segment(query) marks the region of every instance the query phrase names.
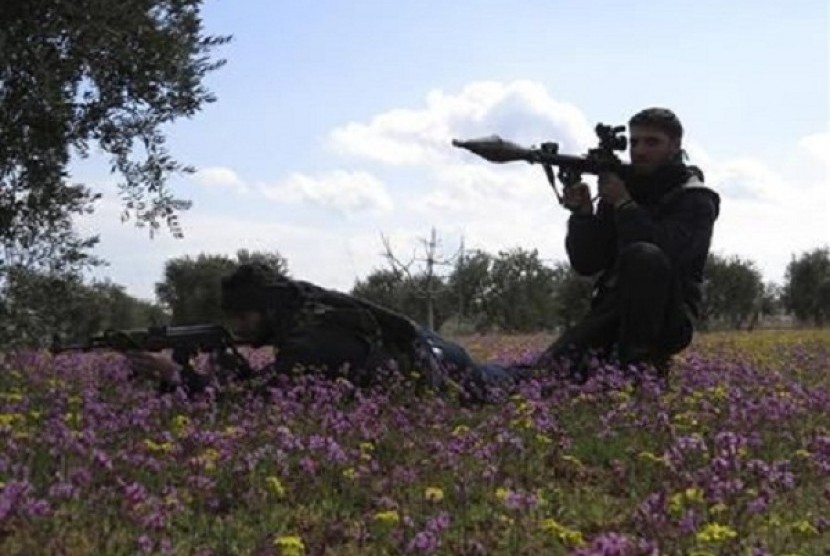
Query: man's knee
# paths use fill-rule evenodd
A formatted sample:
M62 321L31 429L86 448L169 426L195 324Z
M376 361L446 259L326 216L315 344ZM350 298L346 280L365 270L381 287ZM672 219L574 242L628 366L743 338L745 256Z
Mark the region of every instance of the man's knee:
M620 273L640 273L645 272L659 274L668 274L671 270L671 263L662 249L653 243L645 242L635 242L624 247L620 252L619 257Z

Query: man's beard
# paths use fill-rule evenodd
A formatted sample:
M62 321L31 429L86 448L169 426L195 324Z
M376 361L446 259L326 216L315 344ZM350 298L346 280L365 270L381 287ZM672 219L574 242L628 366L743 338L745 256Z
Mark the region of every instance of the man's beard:
M687 180L689 176L688 168L681 162L669 162L652 168L648 171L643 167L638 168L633 165L625 178L626 187L635 202L647 204L654 202L670 190L679 186Z

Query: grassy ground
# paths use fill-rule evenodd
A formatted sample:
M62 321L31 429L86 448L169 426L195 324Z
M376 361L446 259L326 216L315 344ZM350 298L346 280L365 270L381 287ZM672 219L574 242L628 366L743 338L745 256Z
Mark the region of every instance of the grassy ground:
M432 554L813 555L830 553L830 339L827 331L759 332L703 335L677 359L669 387L646 381L635 387L614 367L599 367L594 379L578 387L547 378L527 382L499 404L464 408L453 397L414 393L404 381L381 390L357 392L347 382L324 382L311 378L290 379L267 400L241 395L222 403L157 396L151 388L127 382L123 360L117 355L67 355L25 354L7 360L0 372L0 554ZM492 336L460 339L478 359L519 359L543 348L551 338Z

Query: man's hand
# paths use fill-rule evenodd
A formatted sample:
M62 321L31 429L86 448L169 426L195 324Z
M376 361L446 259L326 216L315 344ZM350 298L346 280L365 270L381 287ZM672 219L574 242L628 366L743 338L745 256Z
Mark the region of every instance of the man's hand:
M616 208L631 200L631 197L623 180L615 174L610 172L599 175L598 180L599 195L602 200Z
M588 185L584 183L578 183L571 186L565 187L563 191L563 198L562 203L564 207L576 214L585 215L589 215L593 214L593 207L590 189Z
M149 378L167 383L173 383L177 380L181 366L168 358L160 354L156 354L140 351L127 351L124 354L128 361L131 369L135 375L142 377Z

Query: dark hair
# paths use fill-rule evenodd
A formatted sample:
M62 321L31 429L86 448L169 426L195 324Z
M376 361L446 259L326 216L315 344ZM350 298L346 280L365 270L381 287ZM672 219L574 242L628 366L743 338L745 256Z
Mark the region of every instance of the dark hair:
M222 304L222 309L228 311L263 310L267 307L275 291L290 288L288 279L266 265L259 263L248 263L239 265L230 275L223 277L221 282Z
M653 107L645 109L632 116L629 122L629 128L635 126L655 128L665 133L672 139L682 139L683 133L683 128L681 122L672 111L664 108Z

